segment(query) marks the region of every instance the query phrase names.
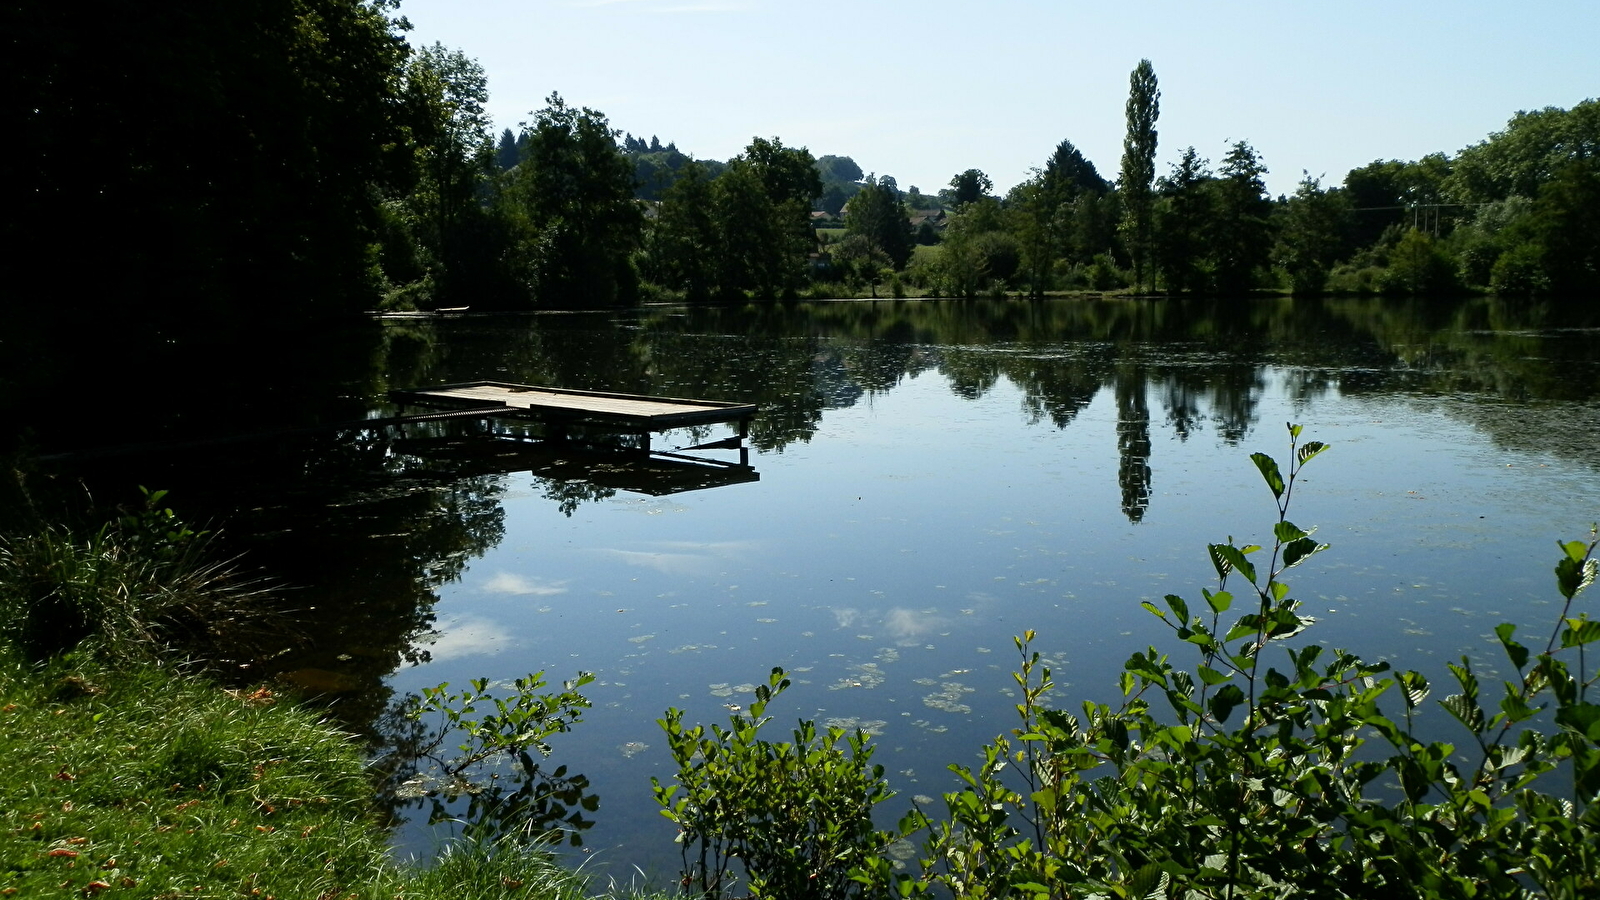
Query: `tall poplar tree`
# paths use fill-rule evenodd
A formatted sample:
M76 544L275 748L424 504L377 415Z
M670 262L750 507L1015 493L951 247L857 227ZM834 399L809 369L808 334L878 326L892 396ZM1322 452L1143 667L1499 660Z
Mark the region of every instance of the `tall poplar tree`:
M1125 213L1124 225L1134 264L1136 290L1141 290L1151 242L1153 203L1152 183L1154 179L1157 136L1155 124L1159 114L1159 90L1156 76L1149 60L1143 58L1130 75L1130 94L1126 106L1127 131L1125 136L1119 185L1123 198Z

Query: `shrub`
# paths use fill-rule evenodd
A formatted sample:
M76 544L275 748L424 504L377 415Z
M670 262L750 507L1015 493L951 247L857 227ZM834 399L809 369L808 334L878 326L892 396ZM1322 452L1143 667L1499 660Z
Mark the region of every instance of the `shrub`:
M1549 281L1545 272L1543 254L1537 244L1525 243L1516 246L1500 255L1491 268L1490 287L1499 296L1524 298L1549 292Z
M654 793L663 815L679 827L684 865L681 882L706 897L717 897L738 883L733 861L739 861L753 897L834 899L870 895L850 875L898 837L873 827L872 809L892 795L883 780L883 768L870 762L874 750L861 730L849 734L835 727L819 734L813 722L803 720L793 732L793 742L772 742L761 738L767 704L790 685L782 669L774 668L766 685L758 686L747 715L737 712L730 717L730 727L684 727L681 710L673 708L659 721L678 769L677 785L665 786L652 777Z
M165 491L146 491L144 506L82 537L57 524L44 524L25 534L0 537L0 637L32 659L41 660L73 648L86 639L111 660L156 661L175 653L215 661L279 649L284 635L283 623L263 601L267 594L263 584L241 576L232 563L215 559L211 533L191 529L162 503Z
M1173 896L1242 898L1299 896L1472 897L1593 897L1600 888L1600 705L1587 699L1597 677L1588 669L1583 648L1600 640L1600 623L1572 610L1574 599L1596 578L1595 541L1562 543L1556 581L1566 603L1541 653L1519 644L1510 624L1495 630L1517 677L1506 683L1496 711L1485 709L1479 680L1466 659L1449 668L1459 690L1440 704L1468 733L1463 747L1413 734L1413 718L1430 689L1423 676L1318 645L1286 646L1310 625L1282 575L1327 547L1287 518L1299 471L1326 448L1318 442L1298 443L1299 426L1292 426L1287 475L1264 453L1252 457L1278 504L1267 560L1257 569L1259 546L1222 543L1207 548L1219 581L1196 613L1176 594L1145 606L1199 656L1191 672L1152 647L1129 658L1121 677L1122 705L1084 703L1082 718L1043 705L1051 680L1026 632L1018 641L1021 728L991 744L979 769L952 767L967 786L945 796L946 816L938 821L917 809L901 823L902 833L926 833L920 871L900 874L880 855L857 875L877 892L909 897L943 889L959 897ZM1403 720L1389 719L1377 705L1385 695L1399 699ZM1270 667L1263 656L1272 646L1286 647L1286 668ZM1386 777L1399 785L1390 799L1368 789ZM1248 610L1227 628L1222 619L1238 601Z
M1301 469L1327 449L1291 425L1287 470L1265 453L1251 456L1275 500L1277 515L1267 547L1228 541L1207 546L1218 582L1193 605L1176 594L1145 605L1197 658L1184 668L1153 646L1130 656L1120 677L1121 704L1084 703L1080 717L1046 704L1053 683L1028 631L1017 639L1020 726L987 746L979 767L951 766L964 786L945 795L942 816L914 807L891 832L871 828L869 810L888 796L879 767L867 767L871 749L859 732L842 754L837 731L821 738L803 721L792 744L770 745L756 737L769 690L728 730L684 730L676 709L664 721L686 796L655 786L665 812L683 830L686 870L707 897L727 888L726 860L743 860L756 896L838 896L795 887L851 864L862 896L993 898L1123 897L1249 898L1382 896L1408 898L1540 897L1580 899L1600 896L1600 709L1590 698L1597 680L1585 648L1600 641L1600 624L1573 606L1597 576L1596 539L1561 543L1555 577L1565 604L1541 650L1520 643L1510 623L1494 629L1514 675L1491 707L1468 659L1448 667L1457 690L1438 703L1465 733L1466 741L1432 740L1415 733L1415 717L1432 689L1423 675L1314 644L1290 643L1311 625L1284 574L1329 548L1288 518ZM921 835L922 855L913 871L900 871L885 851L893 842ZM1398 720L1379 708L1384 699L1399 704ZM1266 658L1277 647L1285 652L1277 666Z

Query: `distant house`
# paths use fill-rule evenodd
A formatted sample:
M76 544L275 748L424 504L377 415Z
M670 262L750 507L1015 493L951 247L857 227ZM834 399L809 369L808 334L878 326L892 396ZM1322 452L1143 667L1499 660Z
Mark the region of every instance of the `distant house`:
M835 227L841 223L841 217L825 211L813 211L811 214L811 222L814 227Z
M925 222L936 231L942 231L947 223L946 209L941 208L934 209L912 210L910 216L910 224L914 230L920 228Z

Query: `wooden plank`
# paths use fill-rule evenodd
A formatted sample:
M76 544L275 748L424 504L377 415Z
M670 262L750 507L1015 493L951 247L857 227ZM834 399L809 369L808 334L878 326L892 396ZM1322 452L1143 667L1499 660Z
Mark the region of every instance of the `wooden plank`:
M557 421L620 425L645 431L661 431L688 425L749 420L758 410L754 404L562 389L494 382L471 382L392 392L402 402L423 405L489 404L501 402L508 410L521 410Z

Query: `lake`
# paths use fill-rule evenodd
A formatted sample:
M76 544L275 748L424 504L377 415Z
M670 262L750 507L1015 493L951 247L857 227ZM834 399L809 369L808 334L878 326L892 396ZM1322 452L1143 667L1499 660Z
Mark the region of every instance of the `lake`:
M188 455L161 472L219 518L237 545L287 583L309 623L303 640L272 663L303 685L337 694L352 726L393 735L381 712L395 697L443 682L595 673L585 722L554 740L550 762L584 774L601 802L579 850L612 873L671 877L678 862L672 827L656 813L649 780L674 774L656 718L677 706L691 723L719 722L779 665L796 683L771 709L775 740L799 717L870 731L896 791L889 810L953 787L947 764L976 762L982 744L1015 725L1014 638L1028 628L1055 671L1057 704L1112 698L1124 659L1153 644L1189 662L1139 602L1214 586L1206 543L1269 539L1276 509L1248 454L1287 455L1287 421L1331 446L1297 486L1290 518L1333 546L1287 578L1318 623L1305 638L1422 670L1441 688L1444 663L1466 654L1490 681L1502 663L1491 629L1504 620L1545 635L1555 615L1555 540L1580 538L1600 515L1600 316L1482 299L1458 303L1272 299L1227 302L871 301L400 320L328 340L363 363L300 399L365 417L393 414L386 390L478 379L760 403L743 469L736 450L694 448L729 435L721 426L657 435L653 448L721 462L678 481L621 457L592 458L571 447L511 445L516 428L486 436L458 426L413 427L402 437L373 428ZM427 853L440 837L408 806L396 842L403 852Z

